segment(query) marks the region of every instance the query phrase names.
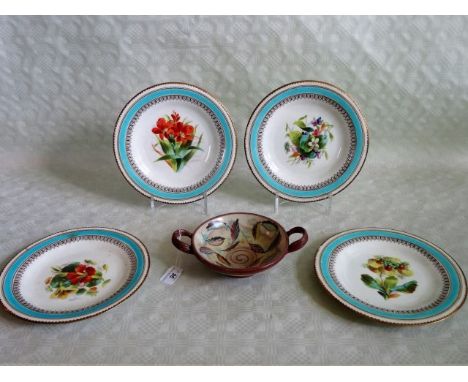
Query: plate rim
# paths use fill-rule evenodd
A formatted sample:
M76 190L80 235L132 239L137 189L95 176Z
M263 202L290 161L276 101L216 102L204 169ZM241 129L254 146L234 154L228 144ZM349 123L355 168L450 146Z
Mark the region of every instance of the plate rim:
M122 175L129 185L144 196L162 203L169 204L186 204L194 202L204 198L204 195L208 196L219 188L223 184L230 174L234 166L237 156L237 136L232 117L228 110L220 100L208 91L196 85L184 82L176 82L164 82L154 84L140 91L129 99L121 110L114 125L113 138L113 150L114 158ZM151 194L134 183L127 173L122 164L120 159L118 146L119 142L118 138L124 113L144 94L152 90L170 88L171 86L188 89L199 93L205 96L215 103L225 115L228 127L232 135L232 153L227 168L218 181L210 188L206 192L196 196L180 199L171 199L165 198Z
M144 243L134 235L122 230L114 228L95 226L86 226L84 227L78 227L59 231L46 236L29 244L14 255L5 265L0 272L0 304L6 312L18 318L32 323L51 324L61 324L79 321L95 317L119 305L138 291L144 283L149 273L151 262L149 252ZM113 232L121 234L133 240L142 251L144 261L145 261L143 272L137 284L133 289L123 296L117 301L95 312L78 317L54 319L44 319L28 316L17 311L11 307L4 297L3 290L3 284L4 278L10 266L22 255L27 251L38 244L59 235L84 230L99 230Z
M251 172L259 183L271 193L286 200L303 203L315 202L329 198L338 194L350 185L360 173L367 159L369 147L369 131L367 121L358 104L347 92L335 85L326 81L314 80L299 80L282 85L273 90L264 97L255 107L248 120L244 137L244 150L248 165ZM250 138L253 122L261 108L269 99L285 90L290 88L301 86L318 86L334 92L343 97L354 109L361 123L363 134L363 142L364 146L362 154L356 169L346 181L340 186L329 192L317 196L303 197L296 197L285 193L268 184L258 172L256 167L252 160L250 152Z
M324 241L319 247L316 253L314 261L314 267L315 273L322 287L337 301L354 312L369 319L377 321L381 323L402 326L418 326L434 324L444 320L450 317L459 311L463 306L467 298L467 292L468 286L466 277L462 269L455 259L444 250L435 244L421 237L405 231L390 228L372 227L358 228L345 230L335 234ZM460 290L454 303L459 305L447 314L443 312L426 318L410 320L396 319L379 316L365 311L346 301L335 293L325 280L320 265L320 261L323 254L323 250L333 241L341 236L350 233L364 231L377 230L402 234L419 240L433 247L440 252L443 256L447 258L454 268L460 280Z

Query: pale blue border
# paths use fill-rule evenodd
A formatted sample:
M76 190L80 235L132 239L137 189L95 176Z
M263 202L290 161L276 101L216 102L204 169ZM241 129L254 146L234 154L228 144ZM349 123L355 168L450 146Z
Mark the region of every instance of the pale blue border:
M371 314L391 319L408 320L423 319L431 317L441 313L450 308L457 300L460 289L461 281L455 268L443 253L431 245L411 236L401 233L383 230L362 230L341 235L332 241L323 249L320 261L320 270L326 282L335 294L350 304L361 310ZM330 257L337 246L349 240L362 237L372 237L374 236L381 236L391 238L400 239L418 246L425 250L437 259L446 270L450 281L450 289L448 294L441 304L431 309L421 312L408 314L387 312L379 309L370 307L356 300L345 293L336 285L329 271L329 263Z
M95 313L110 306L128 294L135 286L142 277L145 266L145 257L139 245L127 236L117 232L99 229L81 229L57 235L38 243L26 251L10 265L4 279L2 287L5 298L8 304L17 311L32 318L56 320L61 319L79 318L91 314ZM130 247L134 253L136 260L136 268L134 276L125 288L117 295L95 306L84 309L79 312L59 313L55 314L38 312L30 309L20 303L13 295L13 282L15 274L25 261L32 255L43 248L59 241L76 237L89 236L96 235L108 237L118 240Z
M304 198L317 197L328 194L342 186L355 172L364 153L364 148L365 138L362 124L354 108L342 97L338 94L328 89L318 86L312 86L302 85L281 92L270 100L261 108L252 124L252 128L250 136L250 153L254 166L261 177L268 185L284 194L295 197ZM335 181L324 187L313 190L296 190L285 186L279 183L270 176L262 164L259 157L258 136L261 124L267 114L274 106L290 96L300 95L301 94L316 94L324 96L338 103L346 112L350 117L355 128L356 134L356 148L352 161L344 173Z
M173 200L180 200L192 198L201 195L209 190L218 183L228 169L230 163L233 150L233 138L229 123L224 113L215 103L205 96L197 91L181 88L173 87L152 91L137 101L127 112L123 118L118 135L118 155L125 172L129 176L133 183L146 192L155 197ZM162 96L186 96L197 100L213 111L216 117L219 121L223 130L225 138L225 150L222 163L214 175L205 184L194 190L187 192L166 192L158 189L148 184L142 179L137 174L130 164L125 146L128 128L136 113L146 104Z

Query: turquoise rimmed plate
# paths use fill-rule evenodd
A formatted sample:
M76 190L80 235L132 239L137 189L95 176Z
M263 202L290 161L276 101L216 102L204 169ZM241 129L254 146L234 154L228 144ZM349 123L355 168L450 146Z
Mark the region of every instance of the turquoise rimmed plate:
M1 293L0 302L11 313L25 320L44 323L64 323L88 318L102 313L114 307L133 294L143 284L149 269L149 256L145 247L136 237L124 232L108 228L78 228L57 233L35 242L16 255L7 265L0 276Z
M264 98L254 111L248 123L245 138L245 152L250 167L257 180L272 193L285 199L300 202L312 202L327 198L338 193L350 184L358 174L364 163L367 154L369 138L366 123L358 107L349 95L333 85L317 81L302 81L288 84L277 89Z
M463 304L466 298L467 284L462 271L455 261L442 249L423 239L407 233L388 229L367 228L347 231L336 235L327 240L319 249L315 261L316 274L327 291L339 301L349 308L368 317L387 323L408 325L427 324L445 319L457 311Z
M138 191L146 196L165 203L189 203L200 199L216 190L227 177L234 163L236 152L236 136L231 119L223 105L203 89L185 83L163 83L151 87L141 92L131 99L119 115L114 134L114 153L119 167L126 180Z

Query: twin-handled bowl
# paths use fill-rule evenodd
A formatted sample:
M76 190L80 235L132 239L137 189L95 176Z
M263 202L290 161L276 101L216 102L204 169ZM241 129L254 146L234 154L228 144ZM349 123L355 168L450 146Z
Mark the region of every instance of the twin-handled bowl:
M250 213L229 213L209 219L198 226L193 233L183 229L176 230L172 236L172 242L179 250L194 255L205 265L215 271L225 275L237 277L247 277L270 268L283 259L286 254L299 250L308 242L308 236L306 230L301 227L295 227L287 231L277 222L267 217ZM301 238L289 244L290 236L294 234L301 234ZM185 242L180 239L185 236L189 238L191 242Z

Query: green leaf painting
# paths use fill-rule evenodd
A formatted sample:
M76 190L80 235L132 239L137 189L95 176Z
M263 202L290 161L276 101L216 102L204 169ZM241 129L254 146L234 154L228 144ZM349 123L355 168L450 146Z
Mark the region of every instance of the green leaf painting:
M381 287L379 282L375 280L372 276L366 274L362 274L361 276L361 280L368 286L371 288L378 289L382 288Z

